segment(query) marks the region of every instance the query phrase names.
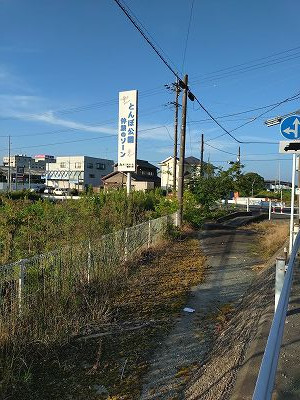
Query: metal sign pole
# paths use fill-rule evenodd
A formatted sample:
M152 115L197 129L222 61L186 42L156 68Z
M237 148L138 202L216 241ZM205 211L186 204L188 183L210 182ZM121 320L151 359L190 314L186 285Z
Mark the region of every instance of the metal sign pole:
M296 165L296 154L293 154L292 165L292 179L291 198L291 209L290 224L290 228L289 247L289 254L291 254L293 244L293 240L294 220L294 210L295 190L295 185Z
M129 172L127 172L127 183L126 181L127 187L127 195L129 195L131 191L131 173Z

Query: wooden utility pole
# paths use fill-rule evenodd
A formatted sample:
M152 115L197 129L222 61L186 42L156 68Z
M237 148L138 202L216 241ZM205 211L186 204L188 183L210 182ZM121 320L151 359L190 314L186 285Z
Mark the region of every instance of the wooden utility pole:
M183 214L183 199L184 177L184 168L185 150L186 128L187 105L188 89L188 75L185 75L183 81L184 85L182 103L182 111L181 134L180 151L179 166L178 187L178 191L177 196L179 205L178 216L178 223L180 228L182 226Z
M177 177L177 152L178 132L178 100L180 91L178 79L177 80L175 84L175 111L174 132L174 147L173 174L173 192L176 192L177 184L176 185Z
M204 134L201 134L201 148L200 165L200 176L204 176L204 166L203 162L204 152Z

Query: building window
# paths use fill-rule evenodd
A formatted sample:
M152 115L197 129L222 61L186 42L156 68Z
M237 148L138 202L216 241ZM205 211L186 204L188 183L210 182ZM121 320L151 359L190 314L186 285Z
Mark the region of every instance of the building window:
M102 163L96 163L96 169L101 170L105 170L106 169L106 165Z
M75 168L77 169L81 169L81 162L75 162Z
M95 178L95 175L93 174L89 174L89 178Z
M89 169L93 169L93 163L87 163L87 168Z
M66 168L66 162L61 162L60 164L60 168Z

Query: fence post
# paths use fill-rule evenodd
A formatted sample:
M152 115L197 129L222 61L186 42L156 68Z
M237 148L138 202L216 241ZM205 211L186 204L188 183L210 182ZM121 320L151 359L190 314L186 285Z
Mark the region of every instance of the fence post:
M18 302L19 312L21 315L22 309L22 301L24 284L25 270L25 261L23 260L22 259L19 263L19 269L18 288Z
M275 311L276 311L281 292L283 286L285 273L285 258L276 258L276 267L275 286Z
M246 202L247 210L245 211L249 212L249 200L248 196Z
M124 254L125 258L124 256L125 261L127 261L128 253L128 229L126 226L125 231L125 241L124 250Z
M91 244L89 239L88 244L88 255L87 272L87 281L88 283L90 282L90 278L91 262Z
M178 215L178 211L176 211L175 224L176 228L177 227L179 226Z
M269 200L269 220L271 220L271 200Z
M149 250L151 243L151 221L149 218L148 225L148 240L147 247Z

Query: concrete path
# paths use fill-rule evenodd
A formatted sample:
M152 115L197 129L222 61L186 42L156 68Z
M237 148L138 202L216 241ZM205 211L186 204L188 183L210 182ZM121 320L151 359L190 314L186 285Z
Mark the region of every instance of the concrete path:
M151 361L149 372L145 378L141 398L142 400L159 399L183 399L182 391L185 375L194 363L201 363L212 345L215 334L216 324L210 317L217 314L222 306L227 304L234 305L246 291L255 275L251 267L262 262L258 259L254 258L252 246L255 232L237 228L250 221L254 217L244 216L238 217L219 225L207 226L208 229L199 233L200 243L207 258L206 277L204 283L193 288L185 306L196 310L192 313L183 312L176 322L173 329L165 341L159 345Z

